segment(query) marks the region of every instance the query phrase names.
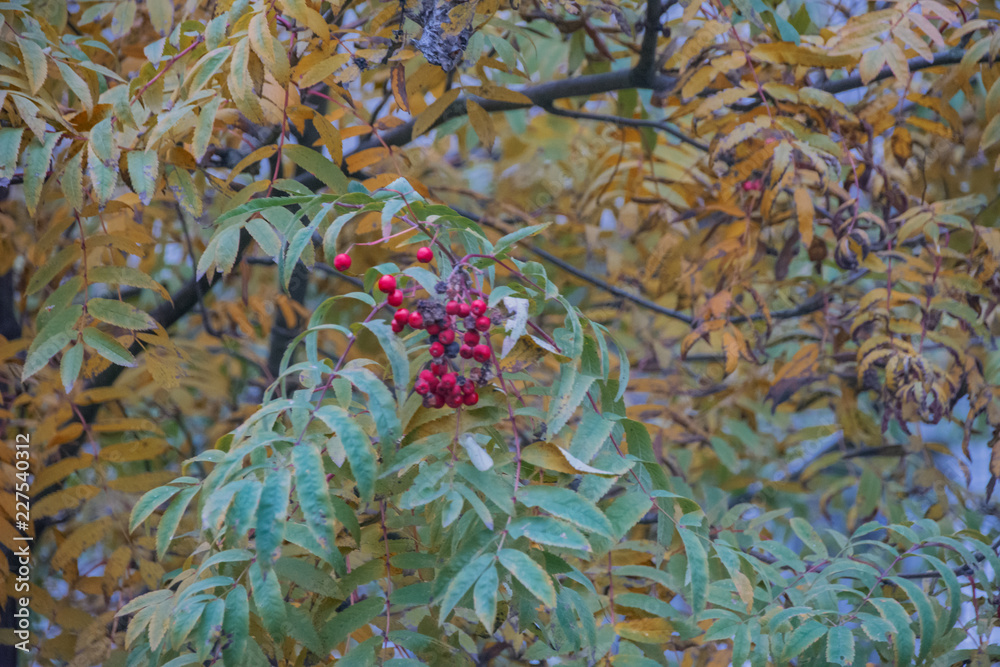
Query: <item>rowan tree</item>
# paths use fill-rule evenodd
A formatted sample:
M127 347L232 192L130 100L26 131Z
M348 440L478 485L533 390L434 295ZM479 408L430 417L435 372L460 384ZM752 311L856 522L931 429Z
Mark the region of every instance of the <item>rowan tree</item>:
M990 2L902 2L495 0L44 0L0 2L0 374L4 628L1 663L51 665L661 665L990 664L998 659L1000 541L993 490L1000 473L1000 236L997 168L1000 164L1000 16ZM16 552L31 537L30 642L14 633L20 601Z

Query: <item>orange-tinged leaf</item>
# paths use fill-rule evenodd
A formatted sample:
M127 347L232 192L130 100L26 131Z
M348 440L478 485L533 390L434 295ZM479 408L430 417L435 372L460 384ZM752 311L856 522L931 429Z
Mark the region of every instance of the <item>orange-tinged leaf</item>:
M395 62L390 71L390 75L392 90L397 106L403 111L409 113L410 109L406 87L405 68L403 62Z
M803 244L808 247L812 244L814 233L814 207L810 193L804 188L799 187L794 192L794 198L798 219L798 227Z
M670 641L673 634L673 627L665 618L643 618L623 621L615 624L615 631L621 638L648 644L658 644Z
M475 132L481 143L485 149L491 150L495 139L495 130L490 115L477 102L470 98L466 103L468 116Z
M784 64L797 66L820 67L831 69L836 68L850 67L856 62L857 58L847 55L831 55L826 52L786 42L777 42L757 45L750 52L751 59L775 64Z

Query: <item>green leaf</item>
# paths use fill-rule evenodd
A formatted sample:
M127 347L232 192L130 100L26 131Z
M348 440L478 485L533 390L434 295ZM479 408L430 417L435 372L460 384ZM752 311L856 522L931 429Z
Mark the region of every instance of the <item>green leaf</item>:
M275 469L267 470L264 477L264 482L259 501L255 537L257 550L264 562L271 565L280 555L280 548L283 538L291 489L291 473L287 467L281 466Z
M64 170L60 179L60 183L63 194L69 204L76 210L82 209L84 204L84 194L82 182L82 160L84 151L79 149L66 163Z
M310 442L302 441L292 449L292 461L295 472L295 488L301 511L310 530L327 553L334 551L340 556L340 552L336 548L333 521L334 512L330 501L322 457L318 448ZM329 560L325 553L324 559Z
M530 592L544 604L550 608L556 606L556 592L551 579L546 571L525 553L511 549L501 549L497 555L500 563L524 585L526 589Z
M909 579L894 576L887 579L906 592L916 610L920 632L920 647L917 660L922 663L927 657L934 643L937 619L929 597L919 585Z
M143 204L149 205L155 192L159 169L159 157L155 151L149 150L145 151L129 151L126 156L129 175L134 192L138 195Z
M46 366L51 358L60 351L74 338L73 328L82 313L82 305L73 305L54 315L32 341L26 356L22 373L22 381L34 375Z
M488 633L492 633L495 625L499 580L496 566L491 563L476 582L473 593L475 614Z
M595 378L591 376L579 375L572 364L564 364L558 388L551 403L546 419L547 425L547 438L554 438L562 429L585 398Z
M118 300L102 298L91 298L87 303L88 313L97 319L112 325L131 330L146 330L156 328L157 324L147 313L127 303Z
M157 527L156 544L157 560L162 560L182 518L187 507L194 496L201 489L197 485L182 489L177 495L163 514Z
M679 527L678 531L683 542L687 558L687 576L690 580L691 586L691 606L695 614L703 612L708 592L709 579L708 564L708 556L701 537L687 528Z
M87 165L92 187L98 201L102 206L112 198L118 183L118 175L119 167L117 159L111 159L104 163L97 154L93 138L88 145L88 156Z
M613 538L613 529L608 519L592 501L569 489L551 486L529 486L519 490L517 500L527 507L539 507L549 513L566 520L583 529Z
M252 597L264 627L274 640L283 640L287 631L287 616L283 596L277 574L272 569L263 569L258 561L249 566L249 580L251 584Z
M913 664L913 660L915 648L915 636L910 625L911 619L899 602L890 598L880 598L876 597L868 601L890 625L891 624L895 632L892 636L895 655L895 664L899 667Z
M922 553L921 557L927 562L941 575L941 580L947 589L948 600L944 607L947 611L947 615L943 615L939 620L938 635L943 635L956 625L961 609L961 585L953 570L938 558Z
M392 373L397 400L401 400L406 394L410 379L410 365L405 345L383 320L373 320L363 323L365 327L375 335L388 359Z
M111 336L93 327L85 327L82 332L84 342L99 353L104 358L119 366L133 367L137 364L135 358L127 348Z
M129 266L96 266L88 270L87 275L91 284L98 283L106 283L110 285L126 285L154 291L165 299L170 299L170 294L164 286L154 280L149 274Z
M47 61L43 49L34 41L26 37L15 35L16 41L22 55L22 63L29 85L30 92L34 95L38 93L47 78Z
M261 218L256 218L246 222L245 227L250 234L264 252L273 258L277 259L281 254L281 241L271 224Z
M791 528L799 539L820 558L828 558L828 552L819 535L808 521L799 517L795 517L790 520Z
M81 256L82 252L78 244L74 243L63 248L53 256L40 268L33 274L26 290L26 295L31 295L37 292L47 285L53 278Z
M348 181L341 168L318 152L305 146L293 144L286 144L283 148L283 154L287 156L296 164L304 170L315 176L333 192L338 194L346 192Z
M46 133L44 144L33 138L24 151L24 196L29 215L34 216L41 196L42 188L46 179L54 148L62 136L60 132Z
M326 649L329 651L349 637L349 635L367 624L384 610L385 601L382 597L372 596L358 602L338 613L326 623L320 634Z
M82 345L77 344L71 346L64 354L61 360L60 367L60 378L66 393L70 393L82 367L83 355L84 350Z
M547 228L551 223L542 224L525 227L504 236L494 245L494 255L499 258L501 254L516 243L526 238L537 234Z
M842 626L837 626L830 629L827 638L826 661L847 667L849 667L854 664L855 658L855 643L853 633L849 628Z
M343 369L338 374L348 379L361 391L368 395L368 409L374 419L381 443L385 446L398 441L402 435L402 427L397 412L397 407L395 399L384 383L369 370L362 368Z
M24 131L23 127L15 128L5 127L0 129L0 179L10 179L14 175L20 150L20 146Z
M338 406L326 405L316 410L315 417L321 420L330 428L336 432L343 445L362 499L367 503L373 498L375 482L378 473L376 456L368 436L348 412Z
M508 528L511 537L515 539L526 537L535 542L557 547L590 551L591 547L584 535L570 525L551 517L541 516L522 517L513 521Z
M198 119L192 141L192 153L196 161L201 161L205 154L210 143L213 134L215 117L222 102L222 95L216 94L211 100L203 104L198 113Z
M798 656L827 633L827 626L811 618L806 620L797 628L792 632L785 643L782 653L783 661L787 662Z
M139 524L147 518L162 504L173 497L177 493L182 490L182 487L174 486L162 486L151 490L145 493L133 507L130 515L129 526L129 533L133 532Z
M435 601L440 607L439 622L443 623L450 615L453 609L486 569L494 560L493 554L483 554L468 563L451 578L440 599Z

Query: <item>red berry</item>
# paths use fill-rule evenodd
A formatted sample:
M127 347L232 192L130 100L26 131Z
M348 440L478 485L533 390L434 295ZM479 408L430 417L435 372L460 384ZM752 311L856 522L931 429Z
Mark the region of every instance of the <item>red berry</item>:
M432 399L432 408L440 408L444 407L445 403L445 399L439 395L435 395Z
M438 388L440 380L436 377L432 377L428 382L429 386L431 392L436 392Z
M386 294L391 294L397 287L397 282L395 277L390 275L383 275L378 281L377 286L380 291Z
M403 324L407 324L410 313L407 309L403 308L399 308L394 314L394 320L399 322Z
M473 349L473 355L477 362L483 362L487 361L490 357L491 350L489 346L484 344L478 344Z
M429 349L431 356L437 358L443 356L445 351L444 347L440 342L436 342L431 344Z
M471 312L477 316L481 316L485 313L487 309L487 303L480 299L477 299L471 302Z
M455 387L457 380L457 376L453 373L447 373L442 376L440 380L441 386L449 389Z
M393 307L398 307L403 303L404 297L403 293L400 289L395 289L388 295L387 300L388 304Z
M333 262L335 270L343 272L350 268L352 261L351 257L345 253L337 254Z
M462 387L462 391L466 394L475 393L475 386L473 382L469 379Z
M459 306L458 302L453 300L449 300L446 304L446 313L450 315L454 315L459 314Z
M457 408L461 406L463 402L462 396L451 395L447 397L446 402L447 406L453 408Z
M462 345L459 350L459 354L462 358L467 359L472 358L474 353L472 347L468 345Z
M483 316L479 316L475 322L475 328L480 331L485 332L489 330L492 324L490 318Z
M396 333L401 333L404 329L404 325L401 321L394 319L391 325L391 329Z
M423 326L423 319L422 315L418 312L411 312L409 316L408 322L411 327L415 329L421 329Z
M427 333L431 335L435 335L439 334L440 330L440 326L436 323L431 323L426 326Z
M445 329L440 332L439 336L439 340L442 344L447 345L455 341L455 333L453 329Z
M463 340L466 345L473 346L479 343L480 339L480 334L476 331L468 331L464 333Z
M430 387L429 383L425 380L418 380L414 386L414 390L417 394L424 395L428 394L430 391Z
M462 403L467 406L472 406L477 404L479 400L479 394L473 391L473 392L465 394L462 398Z
M432 250L428 247L422 247L417 250L416 256L418 260L423 263L427 263L431 262L433 258L433 254Z
M433 372L429 369L425 369L420 371L418 377L423 380L429 381L435 377Z
M460 303L459 306L459 310L458 315L463 318L468 317L471 312L471 307L465 303Z

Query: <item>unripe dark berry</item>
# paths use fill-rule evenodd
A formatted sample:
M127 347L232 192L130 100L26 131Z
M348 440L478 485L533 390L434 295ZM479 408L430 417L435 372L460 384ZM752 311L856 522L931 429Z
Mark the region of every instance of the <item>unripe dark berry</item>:
M474 392L464 394L462 398L462 403L467 406L472 406L477 404L479 400L479 394L473 391Z
M461 303L459 306L459 310L458 315L463 318L467 317L471 312L471 307L465 303Z
M459 352L460 348L460 344L457 342L453 342L445 346L446 355L450 358L453 358L457 356Z
M419 262L428 263L432 261L433 257L433 251L428 247L422 247L417 250L416 256Z
M335 256L333 264L335 269L342 272L348 270L353 262L351 258L347 253L342 253Z
M395 289L388 295L387 300L388 304L393 307L398 307L403 303L404 297L403 293L400 289Z
M446 313L450 315L455 315L459 314L459 303L454 300L449 300L446 304Z
M431 335L435 335L439 334L441 330L438 324L432 322L426 326L427 332Z
M463 404L463 400L462 396L450 395L445 401L448 407L454 408L458 408Z
M475 328L481 332L485 332L489 330L492 324L490 318L483 316L479 316L475 322Z
M439 342L435 342L431 344L429 349L431 356L437 358L443 356L445 351L444 346Z
M473 349L473 355L476 361L480 362L484 362L490 359L490 349L488 345L482 344L478 344Z
M407 324L410 314L408 310L404 308L400 308L395 312L394 316L394 320L403 324Z
M479 343L480 339L480 334L476 331L466 331L463 337L463 341L466 345L473 346Z
M417 394L422 395L427 395L430 391L430 387L429 383L425 380L418 380L414 386L414 390Z
M401 333L404 329L404 324L400 321L394 319L391 324L391 328L394 333Z
M415 329L421 329L423 326L423 319L422 315L418 312L413 312L409 314L408 322L411 327Z
M377 282L378 289L385 294L391 294L397 287L397 282L395 277L390 275L383 275Z
M466 344L461 346L459 350L459 354L462 358L467 359L472 358L474 353L472 347Z
M487 309L487 303L480 299L472 300L471 307L471 312L477 316L481 316L485 313Z
M438 340L444 344L444 345L448 345L455 340L455 334L454 330L450 329L445 329L440 332Z

